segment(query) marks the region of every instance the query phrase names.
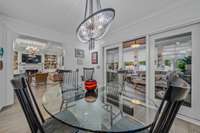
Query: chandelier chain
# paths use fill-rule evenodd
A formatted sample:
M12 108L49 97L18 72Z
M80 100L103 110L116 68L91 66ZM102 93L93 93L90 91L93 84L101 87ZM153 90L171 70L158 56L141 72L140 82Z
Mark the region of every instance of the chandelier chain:
M86 0L86 4L85 9L84 19L86 19L88 7L88 0Z
M100 0L97 0L97 9L100 10L101 10L101 4Z

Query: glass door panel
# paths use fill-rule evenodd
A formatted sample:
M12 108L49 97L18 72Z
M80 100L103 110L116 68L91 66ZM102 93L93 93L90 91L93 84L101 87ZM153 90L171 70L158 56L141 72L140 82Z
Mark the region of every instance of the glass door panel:
M155 49L154 53L155 57L155 98L158 99L162 99L163 96L167 87L167 75L172 72L175 72L179 74L183 80L187 82L191 88L192 73L191 75L192 69L191 65L192 63L192 36L191 32L187 32L189 33L185 33L167 37L161 38L155 40ZM190 88L190 92L187 98L184 103L185 106L187 106L191 107L191 90Z
M145 102L146 96L146 45L145 38L139 38L141 39L136 39L129 41L123 43L123 69L128 71L128 73L126 76L126 82L125 87L126 93L125 93L128 97L133 99L137 99L143 102Z
M118 75L117 73L119 65L119 48L117 47L118 48L107 49L106 52L106 83L113 83L118 82Z
M183 83L190 88L190 92L185 101L179 112L179 117L180 117L186 120L194 122L194 121L199 123L200 119L200 104L199 100L200 88L199 90L200 82L199 83L200 75L200 70L199 72L200 65L199 52L200 46L199 44L200 40L199 35L200 37L200 24L191 25L171 30L164 31L160 33L154 34L149 36L150 47L149 52L150 57L149 62L150 67L149 68L149 87L148 94L155 102L159 104L166 90L167 79L167 75L172 72L177 73L182 80L181 85Z

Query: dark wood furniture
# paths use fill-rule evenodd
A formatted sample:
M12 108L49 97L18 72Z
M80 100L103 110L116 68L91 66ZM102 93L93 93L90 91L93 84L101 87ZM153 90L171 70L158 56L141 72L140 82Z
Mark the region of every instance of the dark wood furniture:
M49 73L49 76L48 76L50 80L55 82L59 81L63 81L63 75L59 73L57 71L55 72Z
M41 83L45 83L46 84L47 83L48 73L35 73L34 75L36 84Z

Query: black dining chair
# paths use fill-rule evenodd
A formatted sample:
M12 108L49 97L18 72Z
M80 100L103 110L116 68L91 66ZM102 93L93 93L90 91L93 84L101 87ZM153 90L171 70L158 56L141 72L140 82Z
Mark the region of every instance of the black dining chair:
M85 90L89 91L93 91L98 89L97 85L97 81L93 78L95 70L95 68L88 68L84 67L83 70L83 75L80 77L82 77L82 81L84 81L84 84Z
M63 109L63 105L65 105L65 109L68 109L66 108L70 107L74 105L69 105L71 102L72 104L75 99L80 97L82 93L80 92L82 92L81 88L79 84L79 71L77 68L75 71L71 70L61 70L57 71L61 74L62 74L63 78L63 83L62 81L60 85L61 87L62 99L62 103L60 109L61 110Z
M137 121L133 119L122 118L122 119L115 123L115 125L111 128L119 128L124 125L128 127L126 128L136 126L138 127L137 133L169 133L170 130L173 123L180 108L187 96L189 92L189 88L186 86L184 85L188 84L176 74L171 73L169 80L168 85L169 86L161 103L159 108L158 109L154 119L153 124L149 127L143 128L142 129L143 125ZM177 85L182 85L182 87L177 87Z
M24 113L30 128L32 133L68 133L70 130L73 131L73 129L71 129L67 126L63 124L55 119L51 118L45 121L40 111L37 103L36 100L33 102L35 98L32 92L30 92L30 89L28 89L27 83L24 77L18 77L11 80L11 85L12 83L13 87L18 99ZM61 111L61 113L56 114L64 116ZM35 109L36 107L37 111L36 113ZM38 116L39 114L40 118L39 120Z
M63 79L63 81L59 83L62 83L60 84L62 88L62 91L68 91L69 89L69 88L74 90L74 89L78 90L80 86L79 86L78 82L79 84L79 77L78 79L79 75L79 69L74 70L76 71L70 70L57 70L58 73L62 75Z
M107 108L104 108L108 111L113 109L111 108L122 108L119 111L119 112L112 113L112 118L111 118L112 120L110 121L113 121L119 117L120 116L124 117L123 116L123 112L125 112L129 114L129 110L130 111L128 107L124 104L123 105L121 97L122 95L122 89L120 85L121 84L114 83L116 84L109 84L105 87L106 91L106 93L105 98L101 99L105 101L102 102L106 103L105 106Z
M95 69L93 68L85 68L84 66L83 71L82 81L94 80L93 77Z
M180 108L184 102L184 101L188 95L188 94L190 90L188 86L187 86L188 84L175 73L174 74L172 73L168 79L170 81L168 84L169 87L165 94L165 95L157 112L155 117L154 122L150 129L150 133L168 133L173 123ZM179 85L181 86L178 86Z
M107 90L106 97L107 102L118 107L120 103L120 98L122 94L122 89L119 84L110 84L106 86L106 92Z

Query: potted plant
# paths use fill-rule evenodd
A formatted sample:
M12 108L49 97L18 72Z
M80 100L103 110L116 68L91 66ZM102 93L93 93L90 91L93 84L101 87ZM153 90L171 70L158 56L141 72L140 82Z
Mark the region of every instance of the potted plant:
M183 60L186 64L186 70L191 70L191 66L192 58L191 56L188 56L183 59Z
M184 60L182 59L178 59L176 62L176 66L181 72L185 72L186 68L186 64Z
M165 65L170 67L171 65L171 61L168 59L165 60Z

